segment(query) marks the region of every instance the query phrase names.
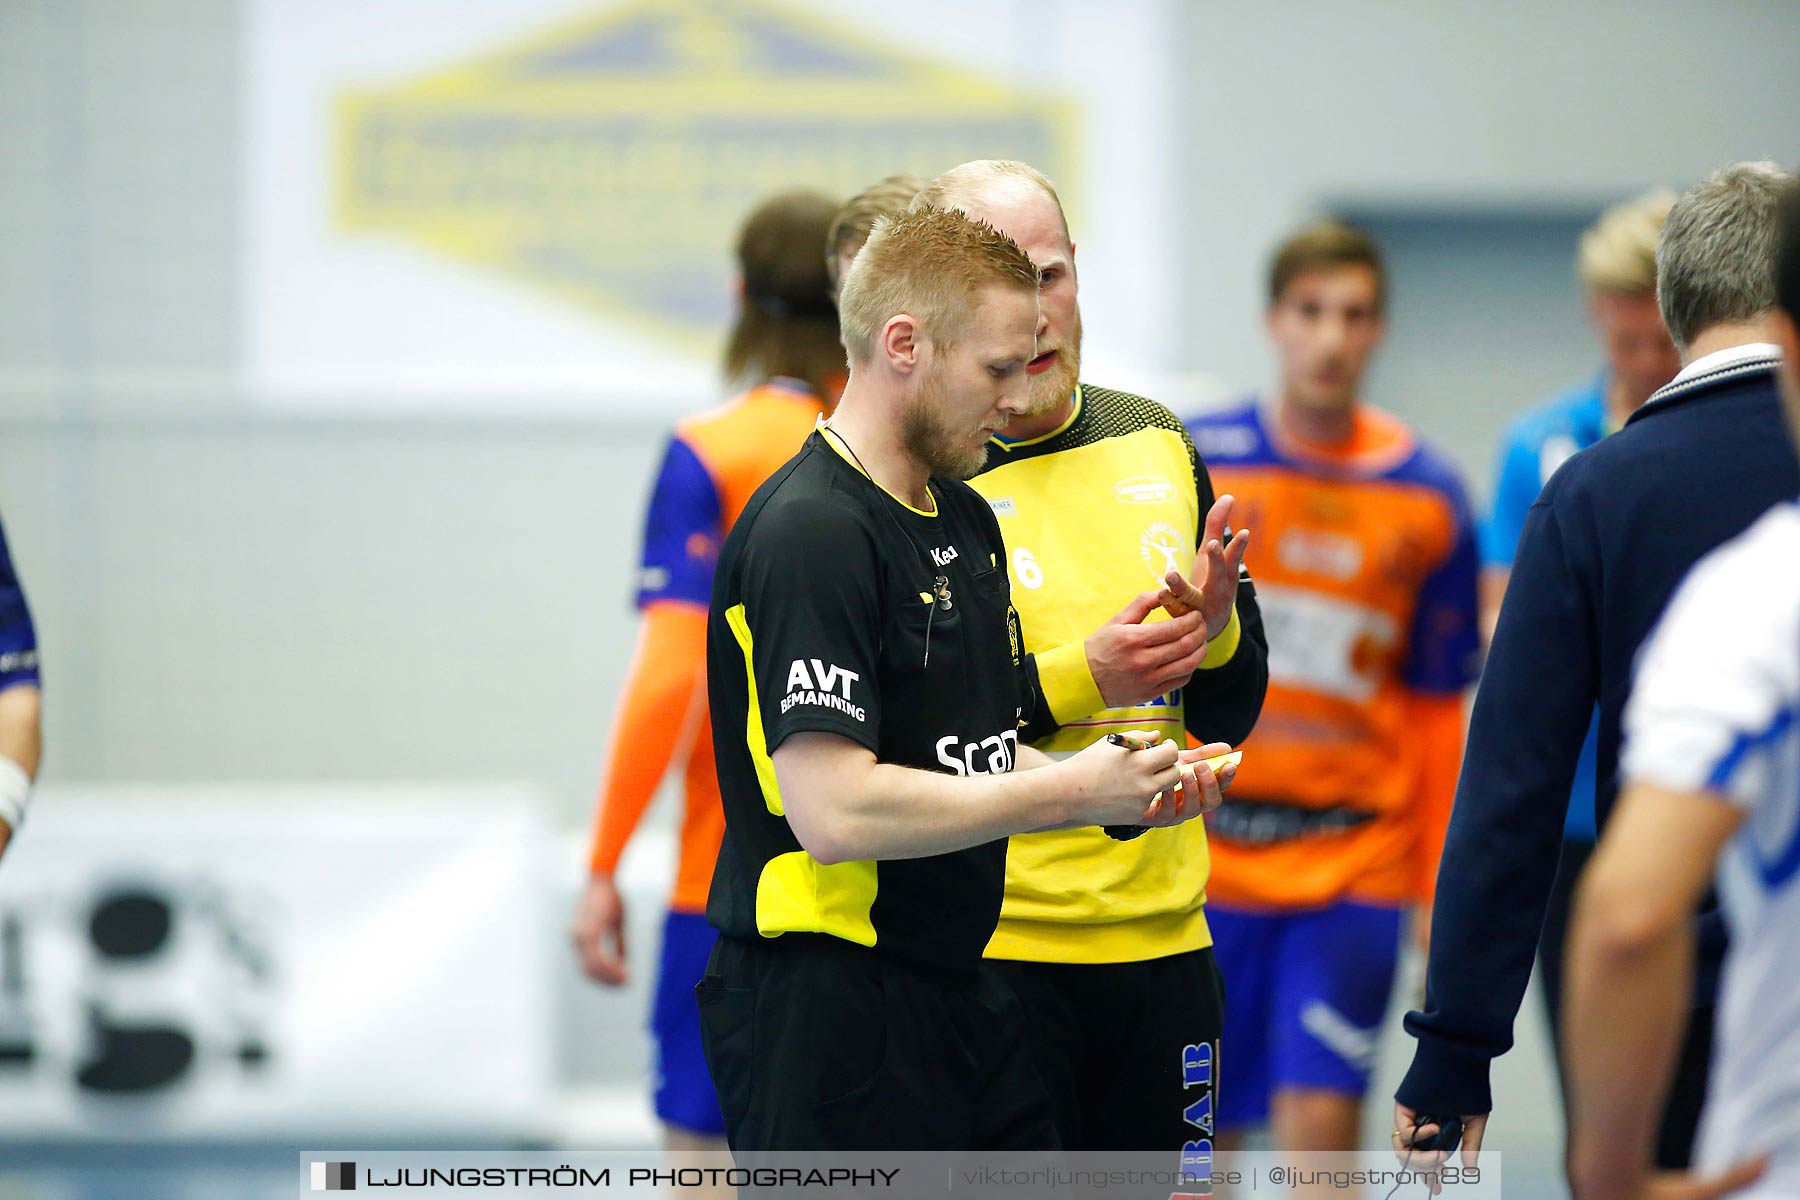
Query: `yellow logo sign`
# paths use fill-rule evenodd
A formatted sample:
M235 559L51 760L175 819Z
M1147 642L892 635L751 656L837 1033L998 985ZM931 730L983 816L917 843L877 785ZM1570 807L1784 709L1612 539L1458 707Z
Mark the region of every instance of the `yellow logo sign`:
M716 334L729 316L732 284L731 241L739 221L760 198L779 190L811 186L842 197L896 171L932 175L960 161L981 157L1023 158L1066 184L1075 177L1073 108L1062 99L897 49L875 37L759 0L649 0L586 15L483 57L393 85L355 88L337 98L336 216L343 229L411 240L443 255L510 277L594 312L643 321L664 335Z

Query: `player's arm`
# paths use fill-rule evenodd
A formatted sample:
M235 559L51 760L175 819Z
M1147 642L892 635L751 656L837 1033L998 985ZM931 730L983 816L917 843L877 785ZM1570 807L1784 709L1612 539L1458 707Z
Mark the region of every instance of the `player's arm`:
M1202 761L1180 761L1177 743L1164 742L1145 750L1128 750L1102 740L1066 760L1037 762L1035 769L988 775L958 776L879 762L871 749L836 734L809 732L792 735L772 755L787 819L802 847L822 863L915 858L958 851L1019 833L1102 824L1172 825L1199 815L1219 803L1221 782ZM1223 754L1229 747L1211 746L1210 753ZM1169 800L1151 799L1163 791Z
M1418 746L1418 774L1413 797L1413 827L1416 833L1412 854L1415 894L1420 908L1419 937L1421 949L1429 949L1429 915L1434 900L1442 850L1451 815L1464 746L1465 712L1461 694L1409 690L1405 697L1407 737Z
M1429 947L1429 923L1441 858L1463 756L1465 723L1464 692L1474 683L1480 654L1477 537L1459 486L1447 494L1453 529L1450 549L1441 563L1422 581L1409 634L1403 678L1408 740L1417 748L1417 773L1412 792L1414 893L1420 906L1414 924L1422 950Z
M1800 640L1800 604L1766 584L1767 565L1739 541L1703 560L1678 590L1642 651L1624 719L1623 792L1586 871L1577 897L1567 955L1564 1034L1571 1089L1571 1180L1583 1200L1644 1194L1713 1195L1718 1183L1649 1175L1652 1141L1687 1013L1696 943L1694 913L1721 853L1750 807L1766 802L1783 724L1799 698L1790 655Z
M11 562L3 530L0 530L0 854L5 850L24 817L42 754L40 679L36 635L21 584Z
M1499 457L1493 503L1480 535L1481 566L1480 591L1482 645L1491 644L1500 606L1508 584L1514 554L1525 518L1541 487L1542 481L1538 457L1516 432L1509 435Z
M600 789L589 867L593 873L611 875L669 766L694 729L704 669L706 610L681 601L658 601L645 607L636 647L619 700Z
M715 556L722 537L719 500L714 482L693 450L678 437L670 441L647 510L638 604L644 613L636 649L615 713L611 740L599 788L589 860L590 872L571 926L571 936L584 971L598 982L616 986L627 981L623 906L613 877L620 859L670 765L692 736L699 705L706 701L700 687L704 669L706 613Z
M589 856L589 874L571 925L571 937L584 971L598 982L615 986L627 983L627 951L624 934L625 914L615 879L618 863L674 758L689 743L695 727L696 705L705 702L699 687L704 665L706 612L676 600L649 604L644 613L636 649L616 709L610 744L600 786Z
M1570 1181L1577 1200L1634 1200L1647 1194L1656 1128L1689 1010L1695 943L1693 912L1711 878L1717 856L1739 826L1743 813L1716 794L1638 782L1626 787L1579 885L1567 953L1567 996L1562 1017L1564 1051L1571 1091ZM1724 1194L1720 1182L1742 1187L1761 1170L1751 1163L1710 1184L1666 1180L1657 1194L1695 1196Z
M0 760L0 820L0 854L4 852L23 813L38 771L42 748L40 691L35 683L18 683L0 690Z
M1510 582L1511 569L1510 561L1504 564L1483 564L1480 579L1481 631L1484 647L1491 644L1501 605Z

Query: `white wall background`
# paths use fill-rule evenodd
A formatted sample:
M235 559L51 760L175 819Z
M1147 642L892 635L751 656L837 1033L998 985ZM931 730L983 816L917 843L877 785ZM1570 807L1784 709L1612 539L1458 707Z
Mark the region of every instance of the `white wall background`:
M1267 254L1293 225L1341 205L1363 213L1585 215L1658 182L1680 189L1727 162L1750 158L1800 161L1800 80L1789 60L1800 35L1800 6L1731 0L1697 7L1674 0L1528 0L1502 5L1416 0L1287 0L1271 5L1182 4L1188 138L1180 148L1192 215L1182 223L1190 272L1183 368L1213 372L1234 386L1260 386L1266 378L1259 324ZM1510 361L1497 363L1492 346L1473 350L1469 371L1456 371L1470 312L1496 311L1497 340L1525 333L1518 301L1529 290L1538 309L1532 337L1559 338L1581 317L1570 268L1546 280L1535 261L1509 262L1503 254L1481 258L1461 280L1429 279L1409 298L1407 277L1395 279L1397 313L1431 325L1450 386L1383 392L1384 371L1416 379L1418 364L1378 363L1371 398L1414 420L1465 464L1476 493L1485 495L1493 437L1517 408L1569 382L1562 361L1538 370L1533 340L1511 345Z
M311 420L246 409L235 390L239 296L241 14L231 0L0 0L0 510L38 617L48 671L47 776L61 780L391 779L522 780L544 787L572 828L585 818L610 708L632 643L627 594L639 510L665 414L601 423L574 419ZM1657 181L1681 185L1737 157L1800 158L1800 9L1790 4L1524 0L1507 6L1290 0L1278 5L1179 4L1181 141L1168 147L1185 197L1169 245L1187 268L1182 306L1170 316L1166 370L1206 374L1232 389L1259 386L1266 370L1258 326L1263 256L1292 223L1340 204L1365 212L1584 212ZM1505 349L1471 347L1469 373L1453 369L1487 296L1543 295L1543 264L1514 288L1503 252L1465 279L1443 270L1403 307L1451 332L1384 366L1397 389L1374 394L1462 456L1482 494L1494 429L1522 403L1564 382L1576 305L1571 284L1534 325L1508 316ZM574 1074L629 1066L637 1050L598 1050L641 1022L634 998L587 1003L566 1066ZM1540 1046L1516 1053L1520 1122L1549 1130ZM1419 386L1418 354L1443 352L1455 388ZM1534 353L1532 328L1565 347L1550 368ZM1130 264L1090 260L1085 270L1118 274Z

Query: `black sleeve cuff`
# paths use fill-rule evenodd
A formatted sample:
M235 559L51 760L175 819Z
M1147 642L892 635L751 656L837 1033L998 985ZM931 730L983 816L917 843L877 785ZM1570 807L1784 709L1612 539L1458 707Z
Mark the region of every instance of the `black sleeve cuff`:
M1268 687L1268 649L1267 636L1253 584L1246 576L1240 582L1236 605L1241 628L1239 647L1230 661L1220 668L1195 672L1184 689L1186 729L1202 742L1222 742L1236 746L1249 736L1259 716Z
M1019 733L1022 742L1032 744L1057 732L1061 726L1052 713L1048 702L1043 694L1039 679L1035 654L1025 654L1023 664L1026 687Z

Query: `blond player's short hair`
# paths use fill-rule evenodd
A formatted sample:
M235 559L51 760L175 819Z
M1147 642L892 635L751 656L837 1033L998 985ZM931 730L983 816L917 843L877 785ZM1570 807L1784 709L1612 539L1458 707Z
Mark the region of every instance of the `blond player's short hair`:
M849 246L865 244L876 221L883 217L891 217L906 211L914 197L925 185L925 181L916 175L899 174L886 177L855 195L839 207L827 231L825 251L825 265L833 289L840 287L839 258Z
M913 201L914 207L963 208L974 206L997 184L1010 183L1035 186L1055 204L1063 226L1065 241L1070 241L1066 214L1056 188L1046 176L1035 168L1021 161L984 159L965 162L942 173L918 192Z
M1034 296L1038 286L1037 270L1012 239L954 209L924 208L878 220L845 279L839 306L843 342L852 363L870 361L878 333L895 314L911 315L935 345L944 349L958 342L972 323L983 290L992 286L1015 287Z
M1664 223L1678 196L1672 191L1661 187L1607 209L1595 224L1581 235L1577 256L1577 274L1584 287L1591 293L1631 296L1655 295L1656 288L1656 248Z

